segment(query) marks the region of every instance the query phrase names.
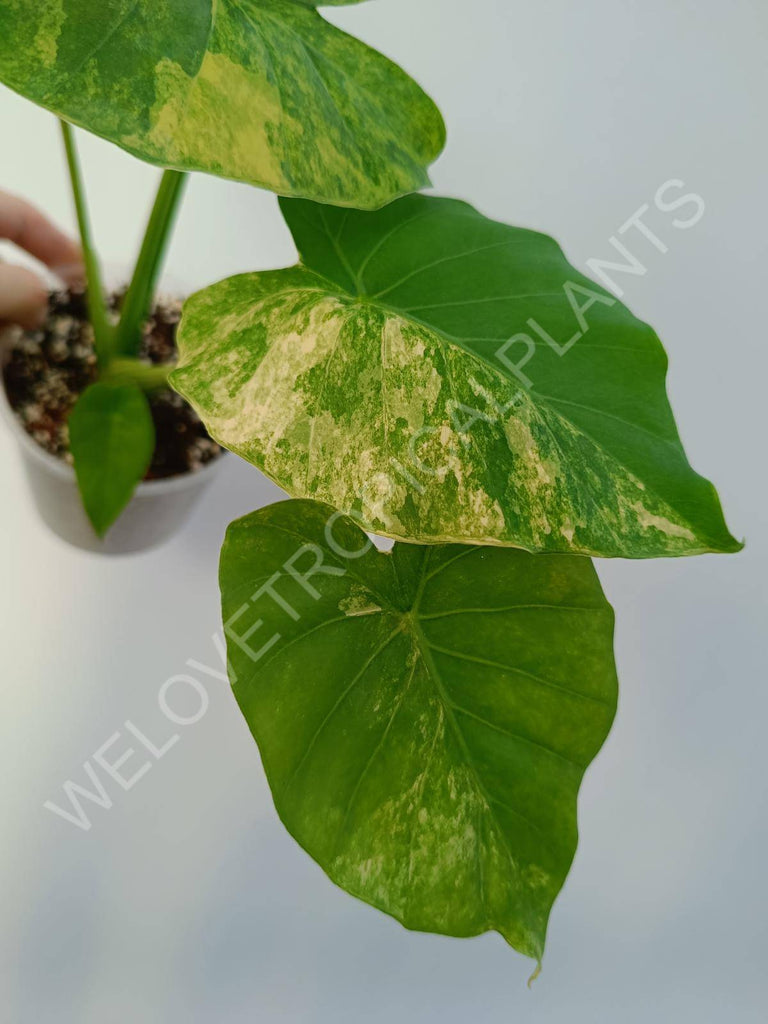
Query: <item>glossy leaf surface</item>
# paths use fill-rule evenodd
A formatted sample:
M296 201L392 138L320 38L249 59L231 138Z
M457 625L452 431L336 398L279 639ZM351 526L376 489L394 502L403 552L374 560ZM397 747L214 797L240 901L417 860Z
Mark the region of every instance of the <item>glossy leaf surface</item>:
M70 448L74 457L77 481L86 511L98 535L103 537L130 500L137 485L143 478L151 462L155 443L155 432L151 412L145 395L137 386L96 383L84 391L69 417Z
M372 209L427 183L426 169L444 144L444 126L435 105L401 69L361 42L333 27L316 11L317 4L300 0L51 0L5 0L0 6L0 81L66 119L112 141L145 161L180 170L199 170L255 184L277 192Z
M644 557L739 550L726 527L714 487L690 469L665 392L666 357L656 334L615 299L571 267L552 238L489 220L463 202L412 195L376 213L336 210L297 200L282 203L304 263L296 268L234 277L195 295L186 305L180 334L181 360L172 384L195 405L211 433L226 446L251 461L293 496L317 498L355 516L370 531L406 540L511 545L534 551L567 551L606 556Z
M316 502L292 501L265 508L230 525L219 569L233 691L258 744L280 817L292 834L338 885L415 929L467 936L496 929L521 953L541 959L550 909L569 869L577 843L576 803L582 775L608 734L616 706L616 680L612 650L613 617L590 561L574 556L535 556L521 551L479 547L395 545L393 553L376 553L357 526Z

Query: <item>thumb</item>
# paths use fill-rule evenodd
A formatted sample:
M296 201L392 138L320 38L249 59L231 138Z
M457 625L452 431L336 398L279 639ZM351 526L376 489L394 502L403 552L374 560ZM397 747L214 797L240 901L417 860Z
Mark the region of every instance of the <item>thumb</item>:
M48 303L48 289L42 280L33 272L23 267L11 264L0 264L0 322L17 324L26 329L33 329L40 326L44 321Z

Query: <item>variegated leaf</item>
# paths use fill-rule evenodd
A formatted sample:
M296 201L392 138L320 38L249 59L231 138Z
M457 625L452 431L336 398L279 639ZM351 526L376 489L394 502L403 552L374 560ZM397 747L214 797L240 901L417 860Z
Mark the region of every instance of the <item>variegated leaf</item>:
M441 116L431 101L403 71L375 51L324 21L310 0L62 0L4 0L0 7L0 81L72 122L106 138L148 162L181 170L200 170L266 187L284 195L305 196L322 201L371 209L428 183L425 169L440 152L445 138Z
M557 244L549 237L490 221L463 202L412 195L374 214L337 210L299 201L282 201L305 265L286 270L238 276L206 289L186 302L180 335L181 362L171 382L195 406L217 440L255 464L293 496L318 498L356 517L368 530L406 540L514 545L533 551L569 551L606 556L647 557L739 549L726 527L714 487L691 470L681 445L665 392L666 357L656 334L604 291L569 266Z
M220 579L231 676L238 703L258 743L278 811L287 828L337 884L413 928L465 937L496 929L520 952L541 960L550 910L570 867L577 844L577 797L583 774L608 734L616 707L617 685L612 651L613 617L589 559L559 555L543 558L519 551L476 547L395 545L392 553L377 553L354 523L332 517L329 506L292 500L256 512L230 525L222 553Z

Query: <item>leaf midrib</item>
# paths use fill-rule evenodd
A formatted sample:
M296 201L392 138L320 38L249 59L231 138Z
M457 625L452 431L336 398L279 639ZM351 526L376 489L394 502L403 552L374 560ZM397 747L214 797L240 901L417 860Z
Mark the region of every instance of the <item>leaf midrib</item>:
M433 683L445 716L449 721L475 781L476 788L486 804L495 827L501 836L510 858L513 870L518 871L512 852L508 845L503 828L492 809L494 801L483 783L473 757L457 719L455 711L455 704L446 690L432 654L432 646L425 635L420 623L420 606L427 583L464 555L477 553L481 548L471 549L444 563L431 573L427 573L434 549L430 547L425 549L425 554L420 568L419 581L411 610L407 615L409 622L409 630L417 653L423 661L429 678ZM519 817L542 836L541 829L523 814L509 806L509 811Z
M397 700L395 710L369 758L353 792L344 819L346 823L351 805L357 797L363 777L385 742L397 713L402 706L414 674L416 661L420 658L430 681L433 685L444 716L450 723L477 791L485 804L494 827L501 838L514 872L520 873L502 825L492 808L500 805L546 839L540 826L518 810L492 796L486 789L456 714L463 713L502 733L511 740L529 745L563 761L571 768L583 774L583 767L560 753L527 737L496 726L455 703L447 691L432 654L434 648L425 635L420 623L419 606L427 583L460 558L479 552L479 548L466 550L431 572L427 572L434 548L426 548L411 606L408 610L399 609L390 601L377 614L392 616L399 620L397 625L366 659L323 718L299 761L284 785L285 793L289 790L309 758L319 737L353 689L364 677L395 638L402 633L410 638L415 657L407 682ZM323 620L282 647L260 667L262 672L283 654L286 648L307 638L326 626L343 622L347 616ZM406 582L395 567L396 578L401 584ZM376 553L375 558L392 557L384 553ZM376 592L366 585L371 594ZM574 696L584 696L572 691ZM509 672L517 671L510 666Z

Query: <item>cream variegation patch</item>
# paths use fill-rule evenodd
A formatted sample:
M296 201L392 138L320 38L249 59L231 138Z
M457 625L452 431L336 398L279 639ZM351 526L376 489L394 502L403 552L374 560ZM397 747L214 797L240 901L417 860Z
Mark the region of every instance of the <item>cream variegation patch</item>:
M194 404L216 440L253 462L292 495L325 501L342 511L356 513L371 531L416 542L462 542L519 546L535 551L570 549L584 553L614 553L629 543L650 550L685 553L697 542L694 532L670 505L657 497L641 480L555 408L505 377L502 369L456 345L435 330L373 303L326 290L309 274L302 288L301 270L295 286L270 289L271 276L248 275L203 293L199 323L188 309L181 334L181 357L173 385ZM224 315L211 322L210 311L217 308L216 288L221 289ZM249 341L263 336L258 353ZM470 425L465 430L456 408Z
M377 52L328 23L310 3L215 0L187 5L166 0L113 0L101 4L86 0L5 0L0 8L0 80L58 115L112 141L146 161L178 170L200 170L292 195L361 208L375 208L428 183L426 169L444 145L444 125L436 107L415 82Z

